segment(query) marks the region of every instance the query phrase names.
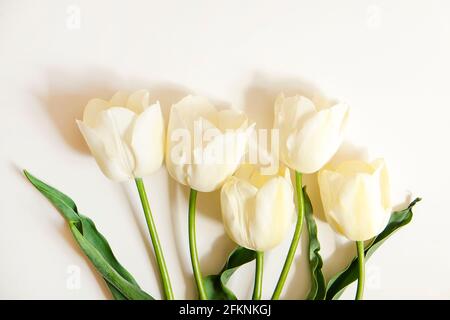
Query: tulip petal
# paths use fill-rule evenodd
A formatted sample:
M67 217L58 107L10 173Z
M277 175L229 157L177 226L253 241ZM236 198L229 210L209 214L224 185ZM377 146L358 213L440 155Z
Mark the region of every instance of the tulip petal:
M201 192L210 192L220 187L224 182L238 167L246 151L249 137L253 127L247 128L247 118L241 113L233 110L218 112L212 104L205 98L197 96L187 96L177 103L172 105L168 127L166 147L166 166L171 176L179 182Z
M200 96L195 96L189 95L184 98L177 103L172 106L170 115L169 126L169 130L177 128L185 128L193 132L194 126L194 122L200 118L206 119L210 122L217 127L217 111L213 105L205 98Z
M284 239L293 220L294 209L293 194L293 190L290 181L282 176L271 176L259 189L254 185L244 178L240 178L233 176L226 181L222 188L221 195L221 203L224 225L228 235L237 243L242 246L254 250L263 251L268 250L276 246ZM252 168L245 166L241 172L245 175L251 172L249 176L254 176L259 169L255 166Z
M218 119L218 128L223 132L230 129L233 130L246 128L248 124L248 119L245 113L241 111L237 110L229 109L219 111Z
M159 103L158 101L157 103L149 107L137 117L134 125L131 143L131 147L135 157L136 163L134 170L134 177L141 177L152 173L160 168L162 164L164 156L164 142L165 138L164 133L164 122Z
M391 210L387 196L390 192L387 183L387 172L385 169L384 162L375 162L371 164L366 164L359 161L352 161L341 165L335 170L324 170L319 173L319 179L320 191L325 213L327 220L330 224L337 232L341 233L351 240L356 241L362 241L370 239L383 230L389 220Z
M255 187L260 188L267 182L275 176L271 175L267 175L262 173L262 167L250 164L242 164L239 168L234 174L235 177L242 179L249 182ZM292 183L291 183L289 170L283 165L279 165L278 171L275 175L284 178L289 182L292 188Z
M311 117L316 113L316 109L314 103L306 97L297 95L298 96L289 97L285 98L283 94L280 94L277 98L275 104L275 123L274 127L284 130L291 131L295 129L300 128L304 125L305 121Z
M382 198L382 203L385 209L390 211L392 207L391 203L390 186L389 176L386 164L383 159L376 159L372 164L376 169L379 173L380 185L380 191Z
M199 152L194 152L194 162L187 172L187 184L191 186L196 190L204 192L210 192L220 187L227 177L231 176L235 172L239 166L245 153L247 140L246 136L244 132L226 132L228 133L218 135L211 140L202 150L195 150Z
M125 107L127 106L128 94L126 91L117 91L109 101L110 107Z
M130 148L132 133L132 129L136 116L136 114L130 110L122 107L113 107L101 112L98 121L98 126L94 129L103 142L107 153L110 158L119 158L124 171L128 173L132 178L135 165L135 160Z
M235 177L231 177L223 186L221 192L221 207L225 230L231 239L241 246L251 249L255 249L254 239L251 238L250 233L249 219L254 219L252 218L255 214L255 197L258 191L259 190L249 183L241 179Z
M95 127L97 123L97 119L100 113L101 112L105 110L109 107L109 103L107 101L100 99L93 99L89 101L84 110L83 117L83 122L89 126L91 127Z
M283 177L276 177L271 179L260 188L256 196L255 213L254 217L249 217L249 223L251 227L251 237L255 244L255 249L261 251L265 251L273 248L279 244L285 237L293 221L294 206L293 199L293 191L289 183Z
M287 159L284 160L291 166L302 173L313 173L317 171L327 163L336 152L342 142L344 135L343 135L348 116L348 107L343 104L339 104L319 112L317 114L305 121L304 126L299 130L291 134L286 141L287 151Z
M97 134L94 129L92 129L87 125L81 121L77 120L77 124L89 148L97 163L104 175L111 179L115 181L124 181L130 178L129 172L125 170L119 158L113 157L111 158L107 152L104 144L101 138Z
M128 99L126 105L126 107L133 111L137 114L139 114L145 110L149 104L149 93L148 91L143 89L144 90L139 90L131 94Z

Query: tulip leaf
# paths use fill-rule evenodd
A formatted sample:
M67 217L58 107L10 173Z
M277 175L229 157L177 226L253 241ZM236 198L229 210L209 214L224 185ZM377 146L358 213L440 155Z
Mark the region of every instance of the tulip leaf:
M368 259L379 246L390 236L401 227L409 223L413 216L412 207L422 199L417 198L411 202L409 206L403 210L397 212L393 212L385 229L370 242L364 249L365 259ZM357 280L358 276L358 262L356 256L349 265L342 271L333 277L328 283L327 288L326 299L329 300L338 299L348 285Z
M79 213L73 200L66 195L38 179L25 170L24 173L27 178L58 210L66 220L75 239L83 251L106 282L113 296L117 300L148 300L153 298L142 290L138 285L133 277L118 261L114 255L107 241L104 237L97 229L93 221Z
M326 285L324 276L322 272L323 261L319 252L320 250L320 243L318 239L317 226L314 219L312 206L309 198L306 192L306 187L303 188L305 207L305 219L307 226L309 238L308 253L309 251L309 264L311 275L311 288L306 300L324 300L326 295Z
M241 266L249 262L250 262L256 258L256 252L252 250L243 247L237 246L231 253L228 257L226 262L224 266L221 271L217 274L206 276L204 279L204 284L206 291L208 299L213 300L237 300L237 297L235 295L226 285L229 280L235 271Z

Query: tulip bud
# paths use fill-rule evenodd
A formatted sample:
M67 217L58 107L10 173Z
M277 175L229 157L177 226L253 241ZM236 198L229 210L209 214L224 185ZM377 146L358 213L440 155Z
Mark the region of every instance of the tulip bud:
M159 169L162 164L164 156L164 123L159 103L149 106L149 93L145 89L135 92L129 96L122 92L117 92L110 101L99 99L92 99L84 109L83 121L76 120L80 130L89 148L102 172L109 178L115 181L122 181L145 176Z
M293 222L294 212L293 190L288 169L283 166L276 175L261 175L260 170L257 166L245 164L235 174L226 181L221 190L221 204L224 227L231 239L241 246L258 251L265 251L278 245L284 238Z
M344 104L336 104L330 108L318 111L312 101L302 96L286 97L282 94L277 99L275 103L275 113L274 128L279 129L280 133L280 153L282 161L289 167L301 173L314 173L324 166L336 152L342 142L348 116L348 107Z
M197 96L188 96L172 106L170 116L167 135L166 156L166 164L169 174L180 183L198 191L207 192L213 191L220 187L227 178L232 175L239 166L247 149L248 140L253 126L247 127L248 121L246 115L242 112L230 109L219 111L205 98Z
M354 241L364 241L372 238L380 233L386 226L389 220L391 212L389 178L387 169L384 160L378 159L371 163L367 163L360 161L348 161L340 163L335 169L330 169L326 168L320 171L318 175L318 179L322 201L326 218L335 231Z

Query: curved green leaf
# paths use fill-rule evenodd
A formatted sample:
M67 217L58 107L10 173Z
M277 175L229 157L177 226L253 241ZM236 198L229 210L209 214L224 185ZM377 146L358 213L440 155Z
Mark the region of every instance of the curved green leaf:
M226 285L229 280L235 271L241 266L255 259L256 257L256 252L252 250L243 247L237 246L232 252L229 256L225 264L220 273L214 275L210 275L204 278L204 284L206 291L208 299L213 300L238 300L234 294Z
M113 296L117 300L132 299L154 299L142 290L130 273L120 264L114 255L109 244L102 234L97 230L94 222L87 217L79 214L76 206L73 200L56 189L46 184L32 175L24 169L24 173L27 178L58 210L66 220L75 239L83 251L93 264L105 280Z
M128 281L117 272L107 261L101 252L80 232L79 227L76 222L70 222L70 229L81 248L99 272L107 282L115 287L122 295L124 297L131 300L149 300L151 297L134 284Z
M309 264L311 275L311 288L309 293L307 297L308 300L324 300L326 295L326 285L323 273L322 272L323 261L320 254L320 243L318 239L317 228L313 215L313 211L310 199L306 192L306 186L303 189L305 204L305 220L307 224L309 239L308 251L309 253Z
M397 230L411 221L413 214L412 209L415 204L421 200L420 198L415 198L406 209L396 212L392 214L386 228L367 245L364 251L365 253L365 259L368 259L379 246L390 236ZM358 278L358 264L356 256L346 268L331 279L328 284L326 298L327 300L338 299L346 287Z

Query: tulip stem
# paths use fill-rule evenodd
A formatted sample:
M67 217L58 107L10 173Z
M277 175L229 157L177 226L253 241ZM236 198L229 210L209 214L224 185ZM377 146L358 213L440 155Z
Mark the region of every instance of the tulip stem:
M259 251L256 251L256 262L255 277L253 294L252 299L255 300L261 300L262 290L263 270L264 257L264 253Z
M364 241L356 241L357 250L358 254L358 279L357 290L355 300L362 300L363 298L364 285L365 277L365 269L364 254L365 256L364 249Z
M199 262L196 241L195 215L196 211L196 203L197 191L193 189L190 190L189 205L189 215L188 219L189 237L189 245L191 261L193 270L194 276L196 283L200 300L207 300L207 295L205 290Z
M295 178L297 201L298 215L295 230L287 256L277 284L272 296L272 300L278 300L280 296L294 258L296 250L298 246L301 234L303 222L305 208L304 207L304 196L302 188L302 175L299 171L295 171Z
M158 264L160 275L164 290L165 298L167 300L173 300L174 297L169 276L162 250L159 238L156 230L156 226L152 216L152 214L149 203L144 184L141 178L135 178L136 185L138 190L144 213L151 239L156 258Z

